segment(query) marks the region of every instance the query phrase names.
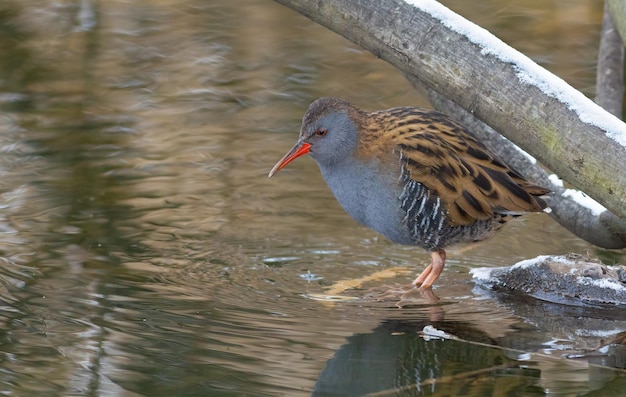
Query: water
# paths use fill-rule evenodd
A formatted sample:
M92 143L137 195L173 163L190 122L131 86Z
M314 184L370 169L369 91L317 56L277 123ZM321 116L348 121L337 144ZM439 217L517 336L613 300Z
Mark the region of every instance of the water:
M20 0L0 4L0 108L0 208L0 391L7 395L159 396L324 395L502 395L605 395L624 389L623 373L583 360L563 360L562 354L593 348L624 329L624 317L618 312L562 307L484 292L473 284L467 271L476 266L503 266L541 254L588 253L624 263L624 254L598 250L570 234L545 215L532 215L510 225L494 239L479 245L449 249L449 263L435 290L442 303L397 309L392 302L357 300L369 287L411 280L430 257L419 249L394 245L350 220L336 203L311 159L300 159L269 181L266 173L295 140L303 112L314 98L324 95L347 96L369 110L407 104L429 106L394 69L336 35L277 4L259 1L60 2ZM522 50L587 94L592 95L601 6L593 2L509 2L501 0L472 5L453 0L445 3ZM455 336L453 340L430 339L420 333L429 325ZM392 269L398 271L388 279L379 272Z

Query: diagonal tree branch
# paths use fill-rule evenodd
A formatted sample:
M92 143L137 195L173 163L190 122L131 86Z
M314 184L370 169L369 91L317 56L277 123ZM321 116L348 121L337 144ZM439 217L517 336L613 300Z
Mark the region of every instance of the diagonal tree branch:
M454 100L458 105L495 129L504 133L512 141L537 158L567 181L590 195L620 217L626 217L626 125L560 79L534 63L527 57L503 43L485 30L464 19L433 0L414 0L410 3L402 0L338 0L330 2L311 0L277 0L340 34L402 70L406 74L416 76L429 88Z

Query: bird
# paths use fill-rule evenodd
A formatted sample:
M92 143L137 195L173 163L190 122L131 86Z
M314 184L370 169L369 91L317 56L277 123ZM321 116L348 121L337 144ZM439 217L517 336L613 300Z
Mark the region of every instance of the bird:
M343 209L359 223L374 230L397 244L419 246L431 253L431 261L411 284L420 289L430 289L444 269L446 258L445 248L451 245L481 241L491 237L509 220L525 213L544 211L548 205L544 197L550 190L527 181L478 140L462 125L443 113L419 107L400 107L369 112L361 109L344 98L323 97L314 101L305 113L297 142L276 164L269 173L270 178L298 157L308 154L315 160L326 183Z

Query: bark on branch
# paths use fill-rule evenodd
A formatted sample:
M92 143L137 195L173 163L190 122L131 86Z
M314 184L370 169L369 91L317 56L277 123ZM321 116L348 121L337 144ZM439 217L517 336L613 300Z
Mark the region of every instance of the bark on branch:
M415 1L413 5L401 0L339 0L328 2L309 0L276 0L347 38L410 75L419 79L423 85L455 101L461 107L498 131L538 159L564 179L597 200L618 216L626 219L626 125L556 77L543 70L522 54L506 46L487 32L431 0Z

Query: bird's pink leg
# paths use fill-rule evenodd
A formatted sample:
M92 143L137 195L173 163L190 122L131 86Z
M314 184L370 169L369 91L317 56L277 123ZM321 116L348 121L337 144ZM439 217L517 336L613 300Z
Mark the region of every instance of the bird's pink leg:
M432 263L431 263L423 270L413 282L412 284L416 286L421 286L421 285L428 276L432 270Z
M431 262L417 278L413 281L413 285L419 286L425 289L431 287L438 278L442 272L444 268L445 264L446 254L444 250L439 250L431 253Z

